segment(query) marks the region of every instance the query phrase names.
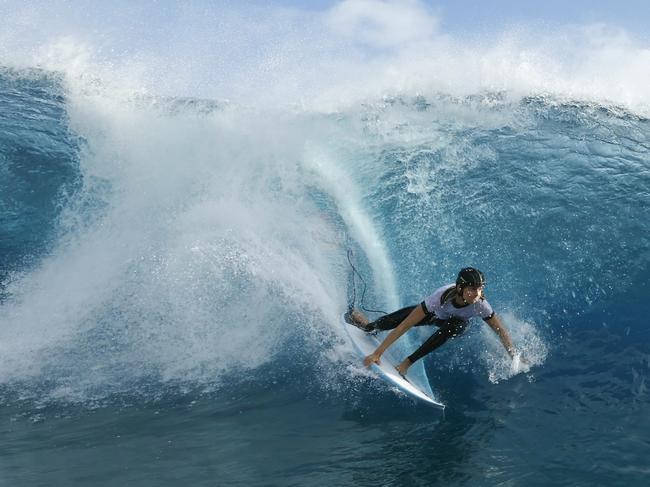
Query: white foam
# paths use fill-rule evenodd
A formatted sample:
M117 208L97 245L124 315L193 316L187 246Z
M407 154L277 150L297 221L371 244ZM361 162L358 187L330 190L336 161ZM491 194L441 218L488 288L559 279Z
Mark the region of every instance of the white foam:
M84 15L83 8L74 3L4 3L0 10L0 64L41 66L86 79L96 77L131 89L170 95L236 100L240 103L305 106L328 110L389 94L448 93L459 95L504 91L515 97L548 94L561 98L613 103L639 113L649 113L650 95L644 82L650 76L650 48L647 39L641 39L615 25L595 24L538 27L524 24L510 26L490 35L462 37L445 32L445 17L434 13L424 2L413 0L345 0L325 10L304 9L269 6L215 4L210 7L168 5L164 11L153 11L145 5L125 5L118 9L100 8L94 16Z
M489 381L496 383L522 373L529 373L537 366L543 364L548 354L548 345L538 330L539 324L535 325L522 320L511 313L503 313L501 318L508 331L517 352L512 360L508 356L503 348L503 346L494 332L486 326L482 327L482 342L485 346L481 358L487 365Z
M73 130L86 140L80 161L84 187L75 204L63 213L62 222L68 233L39 266L7 286L12 299L2 305L3 316L0 331L0 382L43 377L59 383L57 389L83 398L83 389L122 388L142 378L215 383L226 373L245 372L273 360L289 340L304 336L308 342L319 342L331 332L315 325L336 320L346 297L339 284L345 280L336 230L309 198L298 167L305 136L272 114L223 111L202 114L186 110L180 113L104 91L70 90L69 113Z

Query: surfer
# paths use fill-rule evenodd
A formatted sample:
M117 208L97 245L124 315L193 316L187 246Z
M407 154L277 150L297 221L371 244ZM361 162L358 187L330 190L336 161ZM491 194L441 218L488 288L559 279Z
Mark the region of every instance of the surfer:
M364 359L364 365L368 367L374 363L379 364L381 355L397 340L413 326L433 325L439 328L416 351L403 360L397 368L400 375L405 376L409 367L418 360L444 344L449 339L461 335L466 329L471 317L480 317L494 330L510 357L514 359L515 351L509 334L483 294L486 282L483 272L468 266L460 271L455 284L450 284L439 288L418 305L405 307L371 322L358 310L352 310L345 316L348 322L367 332L393 330L383 341L375 351Z

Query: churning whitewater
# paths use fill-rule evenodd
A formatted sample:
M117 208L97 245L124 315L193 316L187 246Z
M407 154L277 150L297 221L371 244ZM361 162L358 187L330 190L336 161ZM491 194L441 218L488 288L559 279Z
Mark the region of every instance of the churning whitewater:
M485 215L494 202L481 203L480 191L494 183L480 177L480 164L494 163L497 157L489 146L479 149L464 136L454 137L454 132L468 130L464 125L440 130L439 110L422 98L385 100L333 117L310 112L296 113L211 104L197 100L111 99L105 93L63 98L61 82L53 74L6 72L3 82L16 93L34 83L53 101L51 117L44 120L7 120L22 130L59 133L45 146L20 147L16 150L57 165L41 172L24 170L34 178L22 184L49 184L50 201L35 201L50 213L50 221L19 221L43 236L39 247L22 251L31 264L5 273L2 378L6 384L47 385L46 394L83 400L136 388L141 382L182 383L213 387L235 369L243 377L282 354L289 343L300 340L320 361L350 362L348 347L338 347L344 336L336 320L349 297L346 251L354 248L372 285L368 298L380 308L394 309L403 299L417 299L438 282L450 279L463 257L487 265L481 254L502 243L487 221L469 226L470 238L460 233L453 219ZM510 306L508 310L522 347L536 364L545 358L544 318ZM506 375L503 353L482 351L485 373L496 378ZM432 103L476 113L486 101L438 99ZM540 101L528 101L506 108L513 113L500 115L502 124L526 113ZM445 200L472 209L467 216L444 210ZM424 281L416 286L398 285L398 278ZM403 125L406 119L415 132L405 137ZM17 181L19 174L7 163L6 172ZM18 94L5 97L9 107ZM386 118L386 126L376 128L380 118ZM495 130L493 118L485 130ZM8 191L17 193L9 180Z

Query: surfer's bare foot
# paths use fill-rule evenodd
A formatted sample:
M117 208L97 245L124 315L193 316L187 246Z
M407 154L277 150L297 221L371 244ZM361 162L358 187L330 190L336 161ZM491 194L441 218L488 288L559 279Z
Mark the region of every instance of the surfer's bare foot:
M407 357L400 365L396 367L396 369L401 376L405 377L407 373L408 370L412 364L410 360Z
M356 310L352 310L350 314L352 320L357 324L365 328L369 324L369 320L360 312Z
M369 320L360 312L356 310L352 310L346 314L345 318L347 322L352 325L357 327L367 332L373 331L374 327L371 326Z

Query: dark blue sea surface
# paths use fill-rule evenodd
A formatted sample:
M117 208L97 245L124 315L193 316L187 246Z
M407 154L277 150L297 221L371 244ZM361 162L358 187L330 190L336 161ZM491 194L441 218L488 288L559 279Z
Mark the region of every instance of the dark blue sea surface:
M123 95L99 84L82 90L57 72L0 70L0 484L25 486L118 485L235 485L647 486L650 481L650 339L647 292L650 287L650 120L619 107L538 96L515 98L506 93L486 93L461 98L439 93L388 98L356 105L336 114L238 106L207 101ZM339 322L351 293L348 248L368 285L364 305L385 310L419 302L436 287L452 282L461 266L476 265L488 275L487 298L503 320L530 368L515 370L493 333L481 321L425 359L419 372L446 407L443 412L405 396L364 370ZM428 335L420 329L402 342L398 354L408 352Z

